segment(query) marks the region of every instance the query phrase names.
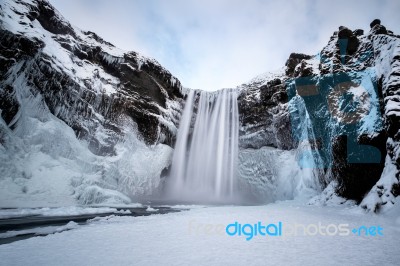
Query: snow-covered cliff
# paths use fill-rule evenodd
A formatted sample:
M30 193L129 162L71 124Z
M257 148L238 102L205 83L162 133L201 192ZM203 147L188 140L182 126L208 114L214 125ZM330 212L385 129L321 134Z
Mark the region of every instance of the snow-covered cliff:
M169 164L178 121L182 98L180 82L154 60L142 56L137 53L123 51L103 40L93 32L86 32L72 26L46 1L7 1L0 3L0 88L0 144L1 153L0 202L1 206L63 204L91 204L109 201L118 202L130 202L130 198L150 193L158 188L161 173Z
M311 144L311 152L318 160L318 174L321 187L327 190L312 201L324 204L341 196L343 203L348 199L354 200L366 209L375 211L394 204L399 193L398 133L400 126L398 118L399 70L399 48L400 38L375 20L371 23L369 32L365 34L361 28L353 31L342 26L331 37L328 43L317 55L291 54L284 69L275 73L266 73L239 87L242 92L239 98L239 108L242 125L240 137L242 148L257 155L255 171L248 169L246 176L261 175L261 179L270 180L280 175L267 173L272 171L279 172L285 163L280 161L279 156L268 153L261 158L258 149L263 146L275 147L276 151L298 149L302 142L307 141ZM305 115L309 116L311 126L306 139L303 135ZM272 191L276 191L277 182L261 182L259 178L256 187L273 185ZM274 170L267 164L259 161L270 162L272 157L277 156ZM299 97L304 101L305 113L298 103ZM296 169L289 162L285 168ZM294 160L301 162L301 156Z

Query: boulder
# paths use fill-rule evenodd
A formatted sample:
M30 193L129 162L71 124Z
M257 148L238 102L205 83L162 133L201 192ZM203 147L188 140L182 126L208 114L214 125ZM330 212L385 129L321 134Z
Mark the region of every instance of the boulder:
M341 26L340 28L339 26L339 30L338 35L339 39L347 39L353 36L353 32L349 29L346 27Z
M370 26L371 30L374 26L378 25L382 24L381 23L380 19L374 19L370 24Z
M364 30L360 29L357 29L353 31L353 35L356 36L362 36L364 34Z

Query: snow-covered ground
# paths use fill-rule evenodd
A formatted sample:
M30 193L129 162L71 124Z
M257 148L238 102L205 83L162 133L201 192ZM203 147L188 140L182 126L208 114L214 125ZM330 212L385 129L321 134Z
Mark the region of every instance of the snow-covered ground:
M73 216L90 214L94 214L115 213L119 211L115 208L105 207L89 207L67 206L69 207L45 208L29 208L7 209L0 209L0 219L6 219L13 218L30 216L34 215L47 216ZM137 206L141 206L139 203ZM124 207L129 206L128 204Z
M0 265L181 265L397 265L400 260L398 249L400 241L400 208L394 208L382 215L366 214L356 207L319 207L302 205L293 201L288 201L262 206L233 206L193 208L189 211L143 217L116 217L96 218L86 225L77 227L70 230L43 237L36 237L0 246ZM298 236L288 235L289 225L302 224L307 226L320 223L321 227L332 224L329 231L340 224L347 224L349 230L363 226L381 228L382 235L365 235L364 230L360 235L350 232L346 236L337 234L333 236L324 235L305 236L300 228ZM282 236L262 236L258 235L247 241L245 236L228 236L225 232L225 227L236 221L241 224L262 222L266 224L282 222Z
M13 237L24 235L33 234L36 236L46 235L51 234L57 233L68 230L74 229L78 227L80 225L72 221L67 224L62 226L49 226L33 228L29 229L19 230L14 230L8 231L4 233L0 233L0 239L12 238Z

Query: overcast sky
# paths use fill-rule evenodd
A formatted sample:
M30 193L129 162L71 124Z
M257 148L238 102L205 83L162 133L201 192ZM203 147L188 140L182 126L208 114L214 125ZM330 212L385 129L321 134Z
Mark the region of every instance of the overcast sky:
M82 29L94 31L106 40L125 50L133 50L154 58L158 61L180 80L184 86L196 89L211 90L237 86L259 74L281 68L291 52L315 54L327 43L332 33L341 25L354 29L359 28L369 31L369 22L376 18L380 18L384 26L400 35L400 0L385 0L369 1L331 0L327 1L315 0L198 0L70 0L49 0L73 25Z

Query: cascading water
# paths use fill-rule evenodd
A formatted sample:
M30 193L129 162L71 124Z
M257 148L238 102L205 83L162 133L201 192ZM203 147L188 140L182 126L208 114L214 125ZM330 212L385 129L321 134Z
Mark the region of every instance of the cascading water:
M168 197L176 200L209 202L214 201L232 201L235 195L237 184L238 136L239 128L237 94L235 90L225 89L217 92L189 91L181 119L167 187Z
M313 148L311 146L317 146L316 139L311 120L304 101L300 96L295 96L289 103L289 111L291 114L292 135L299 143L297 148L296 155L298 165L303 169L307 169L308 173L304 173L302 182L305 187L318 187L322 183L327 182L324 179L323 167L324 163L321 157L317 147Z

